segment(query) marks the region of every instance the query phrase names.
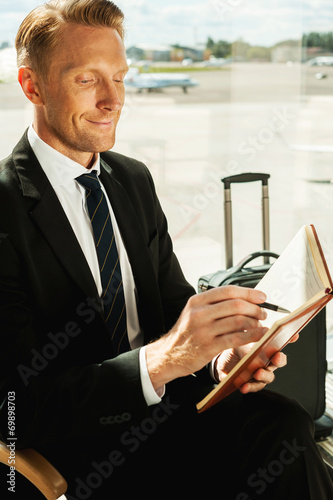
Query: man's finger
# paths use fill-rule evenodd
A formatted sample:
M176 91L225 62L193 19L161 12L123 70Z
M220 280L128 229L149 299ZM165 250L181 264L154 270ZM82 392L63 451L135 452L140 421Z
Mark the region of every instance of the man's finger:
M204 293L206 300L211 303L220 302L225 300L238 299L242 299L251 302L255 304L264 302L266 299L266 295L261 291L250 288L231 285L213 288L205 292Z
M254 392L258 392L262 390L265 386L267 384L260 382L250 382L243 384L239 389L242 394L246 394Z
M265 368L261 368L257 370L253 375L253 380L241 386L240 391L244 394L251 392L257 392L263 389L266 385L271 383L275 380L275 376L273 372L278 368L284 367L287 363L287 358L285 354L281 352L277 352L271 359L270 364Z
M222 319L226 320L228 318L238 318L237 321L242 317L248 317L253 318L257 320L264 320L267 316L267 311L255 304L249 302L242 299L230 299L232 300L225 301L212 305L207 308L207 312L211 317L211 319L215 319L217 320ZM237 327L238 322L235 326Z
M287 356L282 352L278 352L272 356L269 366L267 368L273 371L278 368L280 368L284 367L287 363Z
M272 383L276 377L272 371L265 369L258 369L253 375L253 380L244 384L240 387L240 391L244 394L251 392L257 392L263 389L266 385Z

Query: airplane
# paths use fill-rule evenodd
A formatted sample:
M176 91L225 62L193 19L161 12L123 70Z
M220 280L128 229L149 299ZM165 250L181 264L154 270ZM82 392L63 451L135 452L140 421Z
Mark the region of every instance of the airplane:
M141 73L140 74L137 68L130 68L130 70L127 74L125 80L125 86L136 88L140 93L144 90L151 92L159 89L171 87L178 87L182 88L184 93L187 93L188 87L193 87L198 85L197 81L191 78L187 74L181 73Z

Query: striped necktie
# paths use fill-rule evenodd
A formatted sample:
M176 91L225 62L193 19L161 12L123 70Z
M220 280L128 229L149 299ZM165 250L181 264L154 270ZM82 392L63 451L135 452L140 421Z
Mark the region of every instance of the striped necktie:
M127 332L126 321L126 312L123 285L118 253L111 221L110 213L105 196L101 188L96 171L93 171L88 174L82 175L75 180L86 189L86 202L89 215L93 230L96 248L100 269L102 286L103 290L102 297L104 305L104 315L107 327L110 334L115 356L130 349Z

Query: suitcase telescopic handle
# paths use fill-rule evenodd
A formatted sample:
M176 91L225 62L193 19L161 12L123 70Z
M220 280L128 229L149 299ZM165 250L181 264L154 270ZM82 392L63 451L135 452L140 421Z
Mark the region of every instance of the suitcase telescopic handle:
M223 178L222 181L224 183L225 189L229 189L231 183L244 183L257 181L261 181L263 185L268 185L268 179L270 178L270 174L258 173L241 173L243 174L239 174Z
M224 205L225 227L225 242L226 264L227 269L233 266L233 247L232 224L231 183L244 183L248 182L261 181L262 185L262 224L263 246L263 250L269 250L270 244L269 221L269 206L268 183L268 179L270 178L270 174L260 173L244 173L226 177L221 179L224 184ZM265 256L264 261L265 264L269 263L269 257Z

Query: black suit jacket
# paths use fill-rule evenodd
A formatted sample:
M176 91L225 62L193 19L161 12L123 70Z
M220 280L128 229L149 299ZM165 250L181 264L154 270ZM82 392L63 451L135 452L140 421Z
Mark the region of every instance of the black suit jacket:
M140 382L138 349L113 358L107 331L100 310L100 301L88 264L56 195L35 156L25 134L10 156L0 163L0 340L1 400L2 406L0 425L2 439L7 437L7 393L15 393L17 447L29 446L49 450L59 441L69 442L87 435L95 436L120 432L119 426L104 426L105 418L126 414L127 425L146 418L149 411L143 396ZM111 201L130 261L137 289L137 300L140 323L146 343L161 335L174 324L187 300L195 292L185 279L173 251L165 217L158 201L150 174L142 163L112 152L101 154L101 179Z

